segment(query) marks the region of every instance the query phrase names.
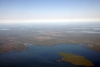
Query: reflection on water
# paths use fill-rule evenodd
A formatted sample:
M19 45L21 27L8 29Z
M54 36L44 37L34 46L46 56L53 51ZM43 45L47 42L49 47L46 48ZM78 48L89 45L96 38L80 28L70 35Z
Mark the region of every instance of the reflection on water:
M99 60L100 56L100 53L98 52L96 52L92 50L86 49L80 46L83 46L81 45L73 45L69 44L71 45L60 44L52 46L44 46L28 45L28 44L26 45L30 48L26 51L16 52L10 52L2 54L0 54L0 67L82 67L84 66L80 66L74 65L70 63L64 61L62 62L57 62L56 60L63 58L57 53L60 52L65 52L75 54L82 56L83 56L92 62L93 62L93 63L95 66L96 67L100 66L100 58Z

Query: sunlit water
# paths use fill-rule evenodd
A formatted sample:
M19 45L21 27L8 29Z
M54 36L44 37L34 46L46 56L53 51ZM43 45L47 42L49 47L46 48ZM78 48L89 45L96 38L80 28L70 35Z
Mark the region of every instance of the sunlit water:
M89 60L92 61L95 66L93 67L99 67L100 65L100 58L99 60L100 56L100 53L92 50L87 49L82 47L84 45L73 45L69 44L71 45L60 44L52 46L41 46L31 45L27 44L27 45L29 48L28 50L24 51L25 50L18 52L11 52L0 54L0 67L83 67L85 66L80 66L74 65L70 63L64 61L60 62L55 61L58 59L59 59L63 58L57 53L60 52L65 52L79 55L83 56Z

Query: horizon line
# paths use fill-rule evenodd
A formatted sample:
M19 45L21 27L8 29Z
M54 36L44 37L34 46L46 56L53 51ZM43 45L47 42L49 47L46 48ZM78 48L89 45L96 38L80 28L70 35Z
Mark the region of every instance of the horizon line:
M100 18L95 18L97 19L35 19L31 20L33 19L22 20L24 19L20 20L0 20L0 23L47 23L52 22L50 23L54 22L52 23L57 22L100 22Z

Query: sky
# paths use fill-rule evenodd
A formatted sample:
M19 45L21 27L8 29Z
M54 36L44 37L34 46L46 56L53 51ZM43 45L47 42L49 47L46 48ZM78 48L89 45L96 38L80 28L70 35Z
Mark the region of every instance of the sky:
M7 22L21 22L19 23L24 22L85 22L89 21L93 22L100 21L100 0L0 0L0 23Z

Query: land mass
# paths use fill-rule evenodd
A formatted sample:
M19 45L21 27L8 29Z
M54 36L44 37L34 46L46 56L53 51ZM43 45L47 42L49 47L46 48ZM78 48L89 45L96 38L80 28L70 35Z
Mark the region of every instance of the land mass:
M77 25L79 24L72 26L74 25L61 25L53 24L54 25L45 24L47 25L43 24L28 24L23 25L19 24L20 25L16 24L10 24L6 25L1 24L0 27L0 53L3 52L15 51L18 50L16 51L28 49L26 45L25 47L25 43L31 44L45 46L43 45L52 46L56 44L74 44L78 45L83 44L87 44L86 48L94 50L100 52L100 34L100 30L95 30L94 28L98 26L95 25L98 25L99 24L94 25L94 26L92 25L85 24L83 25ZM94 27L92 28L91 28L92 26ZM88 32L91 31L93 32Z
M75 65L80 65L90 67L90 66L94 66L94 64L92 62L85 58L85 57L73 54L62 52L57 53L60 54L62 56L62 60L68 62L69 62Z
M4 41L4 43L3 41L1 45L0 43L0 53L11 52L12 51L16 51L27 50L29 48L24 45L24 44L16 42L8 41Z

